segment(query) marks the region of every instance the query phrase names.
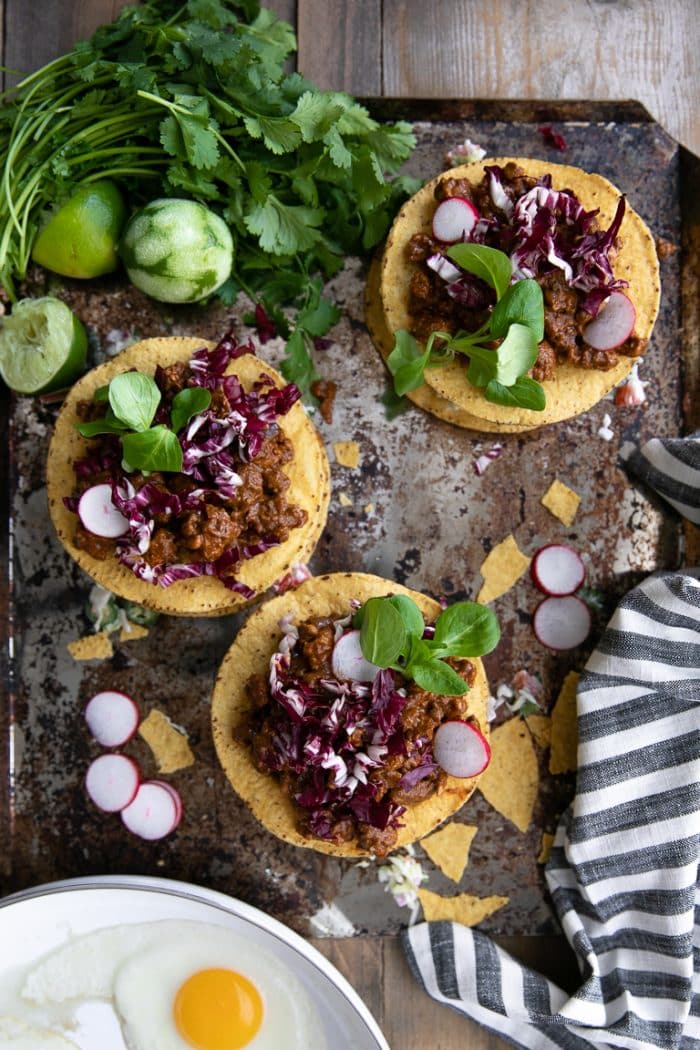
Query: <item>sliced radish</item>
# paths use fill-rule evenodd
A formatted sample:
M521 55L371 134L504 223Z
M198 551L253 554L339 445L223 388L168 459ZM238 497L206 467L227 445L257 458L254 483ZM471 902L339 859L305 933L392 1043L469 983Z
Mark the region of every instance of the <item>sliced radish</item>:
M83 492L78 503L78 514L85 529L95 535L105 538L117 538L125 534L129 527L129 521L112 502L112 486L106 483L91 486Z
M545 598L538 606L534 613L532 623L534 632L540 643L553 650L560 651L576 648L584 642L591 630L591 613L585 602L574 596Z
M380 668L365 658L361 650L359 630L352 630L342 635L335 645L332 654L332 667L333 673L337 678L362 682L370 682L374 680L379 672Z
M464 198L458 197L451 197L443 200L437 206L433 216L432 228L433 236L441 242L450 244L466 239L480 218L479 213L472 203Z
M594 349L603 351L616 348L625 342L633 332L636 319L636 310L631 300L623 293L617 290L612 292L608 298L603 304L595 318L587 324L583 331L583 340Z
M491 751L488 742L478 728L469 722L458 720L451 720L442 723L435 733L433 744L433 752L436 762L450 775L461 778L473 777L483 772L491 759Z
M95 740L104 747L111 748L120 746L128 741L136 731L140 720L139 710L134 700L122 692L107 690L94 695L87 704L84 715L89 729Z
M143 781L139 787L134 799L121 813L122 821L128 830L146 840L157 840L169 835L178 825L182 812L182 807L175 789L160 781Z
M536 586L547 595L560 597L573 594L581 585L585 577L585 566L579 554L569 546L562 544L551 544L539 549L534 556L531 565L531 575Z
M135 798L139 789L140 779L140 772L135 762L127 756L119 754L104 754L95 759L88 768L85 780L85 787L88 795L96 806L106 812L116 812L124 810Z

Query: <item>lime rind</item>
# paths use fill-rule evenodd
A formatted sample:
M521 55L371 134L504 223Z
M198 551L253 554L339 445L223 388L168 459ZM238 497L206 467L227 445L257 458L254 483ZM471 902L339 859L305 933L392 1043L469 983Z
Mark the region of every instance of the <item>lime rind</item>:
M0 374L8 386L17 393L26 394L44 393L68 386L85 367L87 354L87 335L83 324L65 303L51 296L37 299L24 299L15 304L11 314L4 318L0 334Z

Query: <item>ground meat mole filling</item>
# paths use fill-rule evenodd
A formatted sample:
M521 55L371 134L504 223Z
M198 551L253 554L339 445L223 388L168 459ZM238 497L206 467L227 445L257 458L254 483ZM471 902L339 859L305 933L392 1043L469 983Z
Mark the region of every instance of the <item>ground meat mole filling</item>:
M349 616L342 621L316 617L298 625L282 620L283 636L277 651L271 658L269 672L252 676L245 685L250 712L236 735L250 746L254 763L260 771L275 776L282 790L296 803L299 829L305 835L337 843L355 842L361 850L382 857L395 845L400 819L408 807L443 790L447 775L435 764L431 747L435 731L444 720L466 718L469 694L451 698L430 693L392 670L381 670L373 683L335 679L331 663L335 643L349 624ZM477 671L469 660L452 658L448 661L470 687Z
M238 346L227 336L214 351L199 350L189 363L180 362L157 368L154 377L162 398L155 421L168 421L174 396L188 386L203 385L211 391L211 403L198 432L218 435L215 470L198 448L191 452L192 468L189 473L123 471L119 439L110 434L91 439L88 455L74 464L77 482L75 494L65 502L74 511L81 492L94 485L106 482L128 497L130 534L115 541L96 536L77 523L74 544L99 560L116 556L143 580L164 585L189 576L217 575L230 590L249 591L234 576L242 561L287 540L289 533L307 520L306 510L285 499L290 480L283 467L294 459L294 447L274 420L290 409L300 394L292 384L279 390L263 372L252 393L245 393L235 376L223 375L230 359L251 348ZM82 402L78 412L83 421L102 417L106 402ZM187 436L194 428L192 420L180 436L187 462Z
M595 350L584 342L584 330L592 315L582 308L587 292L569 286L563 269L543 260L534 276L543 290L545 318L545 337L539 346L538 358L532 371L533 378L538 381L554 379L558 362L570 362L581 368L607 370L618 364L620 354L636 358L644 351L644 342L633 334L623 345L613 350ZM425 342L433 331L474 332L486 321L495 302L495 293L486 283L475 278L458 291L426 262L432 257L445 254L448 247L425 233L416 233L410 240L406 249L408 262L419 264L411 274L408 309L412 319L411 331L419 341ZM435 190L436 201L452 197L461 197L473 203L481 216L483 233L477 242L508 251L509 217L494 201L489 173L475 186L466 178L446 177L439 182ZM504 197L496 197L509 208L542 181L526 173L512 161L499 170ZM613 259L615 252L614 246L608 255ZM596 229L592 221L587 231Z

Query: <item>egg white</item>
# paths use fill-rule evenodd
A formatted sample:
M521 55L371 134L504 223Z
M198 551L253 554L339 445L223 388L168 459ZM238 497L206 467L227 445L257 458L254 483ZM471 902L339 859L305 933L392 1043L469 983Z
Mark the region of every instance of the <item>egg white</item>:
M54 1032L28 1024L20 1019L10 1016L1 1016L0 1021L0 1046L5 1050L78 1050L77 1044Z

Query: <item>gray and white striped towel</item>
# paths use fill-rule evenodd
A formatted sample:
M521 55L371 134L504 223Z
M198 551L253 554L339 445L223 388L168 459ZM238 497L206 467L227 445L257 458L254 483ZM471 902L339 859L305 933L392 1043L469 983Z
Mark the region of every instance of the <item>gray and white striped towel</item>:
M413 972L430 995L469 1016L517 1047L545 1050L561 1048L700 1048L700 574L693 572L651 576L623 599L581 676L577 694L578 770L575 800L560 821L546 875L554 907L578 961L583 983L573 996L522 965L478 932L450 922L422 923L403 932L404 946ZM696 436L682 441L648 443L639 455L647 479L669 499L698 513L700 492L683 480L682 466L700 478L700 441ZM681 483L676 492L668 479Z

